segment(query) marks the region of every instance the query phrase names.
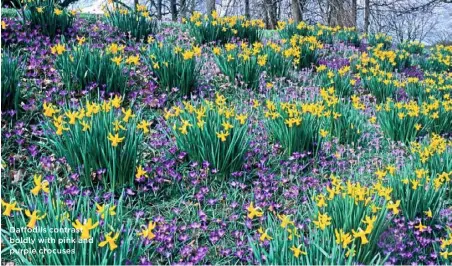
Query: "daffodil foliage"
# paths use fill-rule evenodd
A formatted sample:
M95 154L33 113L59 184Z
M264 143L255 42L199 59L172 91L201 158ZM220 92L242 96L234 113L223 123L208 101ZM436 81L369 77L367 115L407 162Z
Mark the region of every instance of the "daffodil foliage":
M70 28L71 28L77 11L70 11L65 9L61 7L53 0L27 0L22 2L20 11L24 24L29 24L32 26L39 26L42 33L48 36L53 39L57 34L61 34L66 32Z
M183 19L183 23L187 25L191 33L199 44L203 44L212 42L225 43L234 38L239 38L245 41L246 40L252 43L260 40L262 30L265 26L263 20L259 19L249 20L242 16L220 17L216 11L214 11L209 15L203 15L198 12L194 12L189 19Z
M139 120L139 115L133 113L132 109L121 108L122 97L116 96L114 98L97 103L88 101L83 105L76 109L68 107L59 108L51 104L44 104L44 116L47 117L48 129L53 133L45 145L50 149L62 156L66 156L68 163L75 169L80 166L84 167L80 169L83 174L82 183L89 185L100 182L106 187L114 188L118 186L133 185L136 164L141 157L142 151L140 145L145 134L149 132L150 123L145 120ZM92 170L105 169L107 178L100 180L93 180L91 176Z
M158 29L158 25L157 20L151 17L150 12L145 5L136 4L136 7L131 9L112 1L110 1L105 5L103 7L105 16L108 23L123 32L129 35L129 39L133 39L137 41L146 40L150 36L156 33Z
M98 48L94 48L87 44L85 38L79 38L76 44L68 50L65 44L59 43L52 47L51 51L56 57L56 67L60 74L67 89L71 91L78 91L87 90L87 87L94 82L100 85L104 85L107 92L117 92L124 94L128 87L129 74L126 72L140 64L140 55L134 55L124 56L124 50L125 46L116 43L112 43L103 50Z
M229 174L240 169L244 161L244 156L248 148L249 143L248 126L248 114L228 105L225 97L219 94L217 94L214 102L206 100L198 104L184 101L183 106L174 106L169 110L165 112L165 118L171 127L179 148L187 152L190 159L199 162L208 161L215 169L224 174Z
M170 92L174 89L178 90L180 95L186 96L190 96L196 88L202 62L198 62L200 59L202 48L195 45L188 47L182 47L178 45L169 45L150 39L149 41L149 45L144 57L146 62L149 67L156 75L159 86L163 91Z
M123 264L128 260L136 260L149 249L144 238L139 239L132 225L133 221L129 219L124 219L123 204L122 198L116 201L108 200L102 203L93 204L88 197L81 197L77 204L72 204L69 196L62 196L56 187L43 190L36 194L34 189L30 194L22 188L17 195L26 200L20 204L12 199L10 203L2 201L2 206L5 225L5 229L2 228L2 241L5 241L5 250L19 253L23 250L34 249L42 253L31 256L19 256L20 263L24 265L42 265L46 264L63 265L118 265ZM26 239L29 241L12 244L5 239Z

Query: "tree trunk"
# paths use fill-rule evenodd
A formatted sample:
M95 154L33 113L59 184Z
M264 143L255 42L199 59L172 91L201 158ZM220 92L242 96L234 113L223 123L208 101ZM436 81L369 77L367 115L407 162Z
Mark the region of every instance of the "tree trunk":
M207 14L209 14L209 15L214 11L216 10L215 1L216 0L207 0Z
M354 19L352 7L353 3L355 0L348 1L342 0L331 0L327 2L330 3L329 25L332 26L350 27L355 25Z
M170 3L170 8L172 17L172 21L177 21L177 9L176 0L171 0Z
M352 26L356 28L357 26L357 0L352 0L352 4L351 2L352 8Z
M179 16L182 17L186 17L186 12L188 8L187 3L187 1L186 0L182 0L180 1Z
M251 0L247 0L243 1L245 2L245 16L248 20L250 17L250 3L249 1Z
M302 17L301 13L299 0L291 0L292 16L294 20L294 21L298 23L302 21Z
M265 0L264 4L265 6L264 7L266 12L267 22L267 28L271 29L275 29L277 24L277 7L276 2L273 2L273 0Z
M157 7L156 5L157 11L157 17L160 21L162 18L162 1L164 0L157 0Z
M370 17L370 0L365 0L365 6L364 23L364 30L367 35L369 33Z

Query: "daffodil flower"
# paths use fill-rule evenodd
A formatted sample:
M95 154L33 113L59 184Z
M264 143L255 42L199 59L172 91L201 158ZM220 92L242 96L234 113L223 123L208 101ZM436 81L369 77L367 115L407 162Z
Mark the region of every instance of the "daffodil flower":
M391 201L387 204L387 208L392 210L393 214L396 215L399 213L399 209L398 208L400 205L400 200L397 200L396 203L395 203Z
M143 169L141 165L137 167L136 172L136 176L135 174L136 179L138 179L142 177L148 177L147 174L147 172Z
M116 214L115 209L117 208L114 205L108 208L108 210L107 210L105 205L100 205L96 203L96 208L97 208L96 212L101 215L101 219L105 219L105 213L107 213L107 211L110 216L115 216Z
M118 133L117 133L114 135L113 136L110 132L107 139L111 141L111 144L113 147L117 147L119 143L120 143L126 138L124 137L119 137Z
M279 215L278 213L277 217L281 220L281 224L279 225L283 228L285 228L289 225L294 225L294 222L290 220L290 216L286 215Z
M2 214L5 216L11 216L11 212L14 211L21 211L22 209L18 207L16 207L17 203L16 201L8 203L1 199L1 204L4 208L4 212Z
M139 129L143 130L144 135L145 134L149 133L149 127L150 127L152 123L145 120L143 120L137 125L137 129Z
M257 207L255 208L253 203L251 202L249 206L247 208L248 213L247 217L250 219L253 219L255 217L262 217L263 215L262 209L259 207Z
M38 215L39 211L35 210L31 213L30 210L25 210L25 215L31 219L27 225L28 228L34 228L36 226L36 222L45 218L46 216L46 214L40 216Z
M360 230L356 231L352 229L353 236L355 239L360 238L361 240L361 244L364 245L368 243L369 242L366 236L368 234L360 228L358 229Z
M90 231L94 229L98 226L99 223L97 222L93 224L93 223L91 218L89 218L83 225L78 219L72 224L74 228L81 231L81 235L80 239L85 240L89 239L90 237Z
M37 196L41 190L45 193L49 193L49 183L47 180L41 181L42 180L42 176L40 175L36 175L35 173L33 180L34 178L34 182L35 186L30 192L35 196Z
M260 235L259 240L263 242L263 241L268 240L272 240L272 238L268 233L268 229L265 230L265 232L261 226L258 230L258 232Z
M301 255L307 255L307 252L306 251L302 251L301 248L302 245L299 245L297 248L294 244L290 249L293 253L294 257L297 258Z
M105 241L100 242L98 246L101 247L103 247L108 244L109 246L110 251L111 251L115 250L118 246L115 242L119 237L119 232L118 232L112 237L110 236L114 233L112 232L111 232L105 235Z
M417 228L419 232L423 232L426 228L427 230L427 226L423 225L421 220L418 225L415 226L416 230Z
M157 223L150 221L147 227L145 227L142 231L138 233L138 236L143 236L141 237L145 238L149 240L151 240L156 237L155 236L152 231L153 230L155 229Z
M229 136L229 132L222 131L220 132L216 132L217 137L223 142L227 141L226 140L226 137Z

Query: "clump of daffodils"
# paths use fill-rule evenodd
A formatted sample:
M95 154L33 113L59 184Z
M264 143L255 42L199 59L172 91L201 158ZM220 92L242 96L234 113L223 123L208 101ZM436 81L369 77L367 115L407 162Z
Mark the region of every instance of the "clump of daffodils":
M48 36L53 39L57 34L66 32L66 30L72 26L76 13L74 10L70 11L58 5L58 1L52 0L30 0L28 1L22 1L27 3L21 5L22 10L21 14L23 15L24 23L26 22L33 26L39 26L40 31L44 34Z
M38 251L46 249L57 250L63 245L65 252L51 253L46 256L21 256L15 259L22 264L40 265L52 261L59 264L83 265L91 263L98 265L106 264L113 265L120 265L125 264L126 260L137 264L140 258L150 247L144 244L145 239L140 239L141 232L134 227L135 223L128 217L123 206L123 197L113 200L100 200L94 205L92 198L85 195L74 196L63 193L58 193L58 183L52 182L50 191L45 196L37 195L32 190L29 196L26 191L22 189L18 192L23 200L17 201L13 198L1 200L2 206L2 223L9 228L17 228L4 233L9 237L14 239L23 238L32 238L41 239L35 241L34 246ZM30 247L30 243L12 243L6 241L4 246L13 249L25 249ZM95 250L97 253L82 253L87 250ZM41 177L35 174L35 181ZM103 192L94 190L99 195ZM47 241L53 238L57 241ZM148 235L153 233L148 231Z
M308 36L294 35L289 39L290 48L285 52L291 54L294 58L293 62L295 67L300 68L298 69L309 67L313 64L316 64L319 54L319 50L323 48L323 43L315 36Z
M226 174L240 170L243 162L243 157L248 148L249 138L247 131L248 127L248 114L237 110L232 106L228 105L225 97L217 93L215 101L205 100L198 104L185 101L182 106L176 105L165 112L165 118L172 128L178 147L182 150L188 153L189 159L200 162L207 161L216 169L221 173Z
M106 19L109 24L117 28L128 35L130 39L135 39L136 41L145 40L151 35L156 33L158 26L157 22L150 16L150 12L145 5L137 4L134 9L129 9L125 8L121 5L113 2L106 4L103 8Z
M444 198L448 184L450 183L452 172L446 172L439 169L432 171L423 167L417 167L414 165L409 165L397 172L388 173L387 176L390 185L393 191L392 192L393 197L399 199L402 212L405 217L412 221L417 217L421 217L424 223L432 224L434 220L438 219L440 210L442 210L444 205Z
M427 121L421 113L421 109L417 102L413 101L407 102L395 102L389 98L384 104L377 105L377 117L381 127L386 137L388 137L395 141L401 141L407 143L414 141L425 129Z
M237 81L240 85L249 88L258 89L260 79L262 71L266 71L268 77L280 77L287 76L292 64L294 56L292 50L283 44L274 42L269 42L265 44L258 42L250 44L246 42L239 44L231 42L224 45L224 47L214 47L212 51L214 55L216 63L224 75L228 76L231 82Z
M338 176L331 175L331 184L326 187L324 192L314 196L314 202L316 209L314 215L313 225L321 235L332 237L335 244L345 258L352 257L361 263L367 263L377 255L376 247L381 235L388 225L387 214L388 208L398 212L398 207L389 204L386 199L391 197L391 188L383 186L380 182L375 188L371 186L366 186L358 182L354 182L348 181L344 183Z
M225 43L229 41L233 38L238 38L252 42L258 41L261 34L261 29L265 28L265 23L260 19L249 20L242 16L234 16L220 17L216 11L214 11L209 15L203 15L198 12L194 12L188 20L184 19L183 22L189 26L191 35L195 37L196 41L201 44L212 42L216 42Z
M144 60L156 76L158 84L161 89L169 92L176 88L178 89L183 96L189 96L196 87L200 71L201 63L198 62L202 51L201 47L195 45L189 46L170 45L150 39L149 46Z
M102 179L103 185L114 187L133 183L136 163L141 153L140 144L145 134L149 132L150 123L145 120L140 120L138 115L134 114L130 108L121 107L122 97L116 97L97 103L88 101L77 109L67 108L59 108L49 103L43 103L43 114L48 120L48 126L55 133L50 135L48 146L60 156L64 156L70 166L74 169L81 169L84 174L81 179L88 185L92 185L91 173L101 169L106 169L106 177Z
M85 90L92 81L100 85L105 85L106 92L118 92L124 95L130 76L128 72L132 68L140 65L140 57L138 54L132 55L125 55L124 50L126 46L115 43L111 43L104 49L93 47L86 43L85 37L79 37L77 44L69 48L64 44L59 43L51 47L51 51L56 57L55 65L67 89L73 91Z
M329 133L321 129L325 116L328 116L324 103L321 101L310 103L288 102L266 100L263 111L266 127L277 142L281 143L287 155L290 155L294 152L311 152L315 154L320 146L322 141Z
M450 45L436 45L432 50L433 50L433 52L431 56L424 62L420 65L425 69L431 71L436 71L440 72L445 71L451 71L452 69L452 46Z

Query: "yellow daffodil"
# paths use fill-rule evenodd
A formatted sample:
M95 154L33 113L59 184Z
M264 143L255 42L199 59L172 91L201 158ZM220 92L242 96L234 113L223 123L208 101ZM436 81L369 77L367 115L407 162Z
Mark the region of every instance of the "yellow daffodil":
M121 56L117 56L111 59L112 63L113 62L118 66L120 65L123 59L123 57Z
M105 238L105 240L99 243L98 247L103 247L108 244L109 246L110 251L111 251L115 250L118 246L115 242L119 237L119 232L118 232L112 237L110 236L114 233L112 231L104 236Z
M261 208L259 207L254 207L254 204L251 202L249 206L247 208L248 213L247 217L250 219L254 219L254 217L261 217L263 216L263 212Z
M423 232L427 227L428 226L423 225L421 221L420 221L418 225L415 226L416 230L417 228L419 232Z
M18 207L16 207L17 203L16 201L8 203L1 199L1 205L3 206L4 210L2 214L5 216L11 216L11 212L14 211L21 211L22 209Z
M90 231L96 228L99 224L98 222L97 222L93 224L92 220L90 217L83 225L78 219L72 224L74 228L80 231L81 231L81 235L80 239L85 240L89 239L91 237L90 235Z
M46 180L42 181L42 176L40 175L35 174L33 178L35 186L30 192L35 196L37 196L41 190L45 193L49 193L49 182Z
M320 135L324 138L328 135L328 131L324 130L325 129L320 129Z
M352 229L352 233L354 238L356 239L360 238L361 240L361 244L364 245L368 243L369 242L366 236L368 234L360 228L359 228L357 232L356 231Z
M139 166L138 166L136 170L136 174L135 176L137 179L143 177L148 177L147 172L143 169L141 165Z
M136 66L140 64L139 61L140 63L140 59L139 55L134 55L136 56L131 56L127 57L127 59L125 61L126 64L132 64Z
M216 132L217 137L223 142L225 142L227 137L228 135L229 137L229 132L222 131L220 132Z
M263 241L268 240L272 240L272 238L268 233L268 229L265 230L265 232L261 226L258 230L258 232L260 235L259 240L263 242Z
M82 129L83 133L84 132L90 129L90 125L84 121L80 121L80 126L81 124L83 128Z
M241 115L236 115L236 119L238 120L241 125L244 125L248 116L245 114L239 114Z
M150 127L152 123L145 120L143 120L137 125L137 129L139 129L143 130L143 133L146 134L150 132L149 127Z
M62 15L63 13L64 12L60 9L56 8L54 10L54 14L58 16Z
M110 140L113 147L115 147L125 139L125 137L119 137L118 133L117 133L114 135L113 136L110 132L107 139Z
M385 171L378 169L375 173L377 177L377 178L381 180L382 179L387 175L387 171Z
M394 203L395 202L391 201L388 203L387 204L387 208L392 210L393 214L396 215L399 213L399 209L398 208L400 205L400 200L398 200Z
M290 220L290 216L286 215L279 215L278 213L277 217L281 220L281 224L279 225L283 228L285 228L289 225L294 225L294 222Z
M28 228L34 228L36 226L36 222L45 218L46 216L45 212L42 216L41 214L41 216L37 214L41 211L34 210L31 214L30 210L25 210L25 215L30 218L30 220L27 225Z
M366 215L365 219L362 222L367 225L365 232L368 234L370 234L372 231L374 227L374 223L376 222L377 218L376 216L372 216L372 217Z
M228 130L233 128L233 126L228 122L226 121L222 123L222 125L225 131L229 131Z
M76 36L76 39L78 43L78 45L84 45L82 44L86 42L86 39L83 35L82 37Z
M301 249L301 245L300 244L297 248L294 244L290 249L293 253L294 257L297 258L301 255L307 255L307 252L306 251L302 251Z
M333 219L326 214L328 213L321 214L320 212L318 215L318 220L313 222L318 229L324 230L327 226L331 225L331 219Z
M118 54L116 53L121 52L123 51L125 47L123 45L119 45L115 43L110 44L106 49L107 51L108 52L112 54Z
M340 245L342 244L342 248L344 248L345 249L348 245L349 244L353 241L352 237L350 233L345 233L343 229L337 230L339 229L335 229L335 236L336 242L339 246Z
M221 53L221 49L218 47L214 47L213 50L213 54L216 55L220 55Z
M125 110L123 107L122 110L123 115L124 113L123 121L127 123L131 117L132 118L136 116L133 114L131 109Z
M126 129L122 124L121 126L121 121L117 120L116 120L111 124L113 124L113 128L115 132L118 132L120 130L126 130Z
M51 103L47 104L45 101L43 105L44 112L43 114L47 117L54 117L52 116L58 112L58 110L54 108L54 107Z
M115 95L115 97L110 100L111 104L114 108L120 108L121 106L122 101L122 97L117 95Z
M96 209L97 207L96 213L101 215L101 218L104 219L105 219L105 212L106 214L107 210L110 216L115 216L116 214L115 209L116 211L116 206L114 206L114 205L108 208L108 210L104 207L107 207L104 205L100 205L96 203Z
M147 227L145 227L142 231L138 233L138 236L143 236L141 237L145 238L149 240L151 240L156 237L152 231L156 227L156 223L151 221L150 221Z
M60 55L64 53L66 51L65 46L66 45L62 44L59 43L57 44L56 45L51 47L51 53L54 54Z
M411 180L412 189L414 190L418 190L417 189L419 185L419 181L417 180Z
M185 50L187 51L184 51L182 55L184 60L189 60L193 58L194 56L194 52L189 50Z

